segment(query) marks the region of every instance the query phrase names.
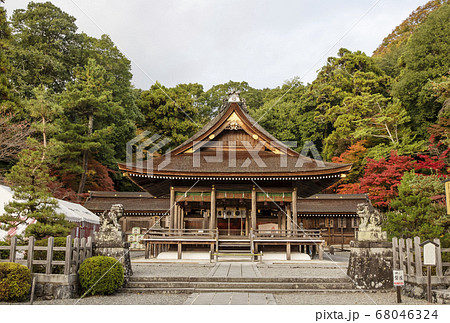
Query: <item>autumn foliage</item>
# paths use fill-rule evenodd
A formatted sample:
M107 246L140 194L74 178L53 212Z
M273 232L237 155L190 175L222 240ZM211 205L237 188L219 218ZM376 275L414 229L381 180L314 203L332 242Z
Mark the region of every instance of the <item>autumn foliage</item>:
M381 207L388 207L391 200L397 196L398 196L397 186L399 185L404 173L414 168L413 158L409 156L398 156L397 151L392 151L389 158L382 158L378 160L367 158L367 163L363 175L358 183L343 184L338 188L338 193L342 194L357 193L367 193L372 201L374 205Z

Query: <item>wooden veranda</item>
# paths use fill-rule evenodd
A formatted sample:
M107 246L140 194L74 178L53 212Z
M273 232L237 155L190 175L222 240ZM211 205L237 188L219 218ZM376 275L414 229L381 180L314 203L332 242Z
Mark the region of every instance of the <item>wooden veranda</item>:
M323 260L323 246L325 241L322 239L320 230L304 230L300 231L288 230L250 230L249 236L221 236L218 229L206 229L202 230L184 229L175 230L161 229L149 230L142 241L145 246L145 259L156 258L160 252L168 250L170 246L176 245L178 254L177 258L182 260L183 246L202 246L207 248L211 254L218 254L220 244L224 242L231 246L235 245L238 246L244 243L248 243L250 250L250 255L257 255L261 254L260 247L265 245L272 246L283 246L286 254L286 260L291 260L292 247L297 246L299 252L313 254L318 254L319 259Z

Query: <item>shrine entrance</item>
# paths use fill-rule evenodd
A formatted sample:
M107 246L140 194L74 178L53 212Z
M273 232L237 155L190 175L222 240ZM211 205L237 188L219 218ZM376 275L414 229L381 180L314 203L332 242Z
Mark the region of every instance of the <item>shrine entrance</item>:
M219 231L219 236L246 236L246 223L245 219L239 218L218 218L217 221L217 227Z

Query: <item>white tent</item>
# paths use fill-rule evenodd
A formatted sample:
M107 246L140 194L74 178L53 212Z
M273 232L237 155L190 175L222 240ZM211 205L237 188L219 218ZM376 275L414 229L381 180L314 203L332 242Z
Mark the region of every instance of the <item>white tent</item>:
M62 200L57 199L58 203L58 207L57 207L55 212L64 214L67 220L73 222L85 222L93 224L99 224L99 217L81 205ZM4 206L13 200L13 195L14 193L9 186L0 185L0 215L4 214ZM4 240L7 235L7 231L0 230L0 240ZM26 227L26 225L22 225L18 227L17 234L20 234Z

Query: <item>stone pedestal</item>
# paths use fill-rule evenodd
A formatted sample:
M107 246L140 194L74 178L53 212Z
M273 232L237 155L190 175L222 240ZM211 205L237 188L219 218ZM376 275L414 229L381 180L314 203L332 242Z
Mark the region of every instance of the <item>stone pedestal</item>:
M112 206L110 211L105 211L100 218L100 229L95 235L95 242L93 245L93 252L94 256L105 256L112 257L120 261L124 269L124 286L126 285L129 279L133 275L129 251L130 244L125 241L125 237L121 230L121 226L119 224L119 220L123 215L123 206L119 204L112 205Z
M393 261L392 246L392 242L380 241L360 241L354 242L352 241L350 245L351 249L347 275L360 287L364 289L389 289L393 287L393 270L392 265Z
M126 285L129 279L133 274L131 264L129 249L130 244L128 242L116 241L99 241L94 243L94 256L106 256L114 258L120 261L123 266L124 270L124 286Z
M67 275L55 274L44 274L34 273L33 276L35 279L35 297L41 297L47 300L54 299L67 299L76 298L78 294L78 278L76 274Z

